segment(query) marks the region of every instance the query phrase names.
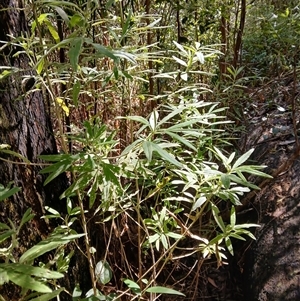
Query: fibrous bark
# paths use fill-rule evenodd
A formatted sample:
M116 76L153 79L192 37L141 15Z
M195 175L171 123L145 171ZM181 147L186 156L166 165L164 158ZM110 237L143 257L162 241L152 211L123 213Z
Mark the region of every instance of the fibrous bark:
M0 144L9 145L11 150L28 159L32 164L27 164L20 158L0 153L0 157L7 161L0 160L0 183L6 186L10 184L20 187L21 191L9 199L0 203L0 222L7 223L9 219L18 226L23 215L27 209L31 208L36 217L22 229L19 239L19 249L15 251L14 255L16 259L27 249L47 236L52 228L41 217L44 213L44 206L47 205L59 209L65 207L58 197L66 187L66 177L62 176L45 187L43 185L45 177L38 172L42 169L38 155L45 154L53 154L57 152L56 145L50 121L43 98L43 94L39 91L25 94L23 89L25 77L32 77L35 73L30 69L28 57L20 52L24 49L11 43L12 37L24 36L28 34L27 24L21 2L14 0L0 2L0 38L2 50L0 54L0 65L7 70L14 70L9 77L2 78L0 82ZM4 286L0 291L2 295L13 300L18 300L18 290L9 286Z

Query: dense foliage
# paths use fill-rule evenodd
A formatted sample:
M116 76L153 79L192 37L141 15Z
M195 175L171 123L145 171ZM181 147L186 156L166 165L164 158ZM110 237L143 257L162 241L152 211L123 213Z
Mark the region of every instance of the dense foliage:
M234 255L233 239L255 238L249 228L258 226L251 223L237 224L236 211L244 194L258 187L248 179L248 175L268 177L263 171L264 166L247 163L253 151L234 150L231 144L240 128L227 117L235 121L244 119L244 87L274 73L289 72L296 66L298 43L294 36L299 33L299 13L297 7L275 7L274 3L254 5L251 1L208 1L200 6L197 1L142 1L62 1L41 0L26 2L25 11L30 29L23 36L15 37L2 47L16 46L14 56L25 55L31 60L27 71L10 66L2 66L1 81L13 74L22 74L24 85L20 98L36 91L42 91L52 119L60 153L40 156L48 165L40 172L48 176L44 184L51 185L51 180L66 172L71 182L61 197L66 207L65 214L45 205L44 219L54 221L55 227L49 236L23 253L20 258L14 258L14 251L18 246L18 232L33 216L29 208L17 225L11 220L0 224L0 242L7 246L0 249L0 285L10 281L23 288L20 300L49 300L59 295L63 290L58 280L66 275L74 252L67 252L66 244L73 243L87 259L91 279L89 288L77 285L68 294L75 300L157 300L161 294L184 295L195 301L199 293L193 287L199 283L198 275L203 263L215 260L217 266L225 265L228 256ZM11 195L18 192L18 187L0 187L0 201L8 200ZM9 145L1 144L0 151L23 160L29 165L28 160L10 150ZM54 251L54 262L41 262L40 255ZM245 34L243 48L240 39L245 25ZM187 287L181 284L191 277Z

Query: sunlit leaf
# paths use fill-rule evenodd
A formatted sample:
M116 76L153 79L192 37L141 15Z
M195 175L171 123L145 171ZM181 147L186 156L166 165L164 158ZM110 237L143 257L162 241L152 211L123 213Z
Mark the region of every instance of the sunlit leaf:
M157 110L155 110L150 114L149 121L150 127L152 130L153 131L154 131L157 125L158 120L159 116L159 114Z
M230 220L230 224L231 226L235 226L236 222L236 215L235 208L233 205L231 208Z
M232 170L236 169L238 167L246 161L247 161L249 157L250 157L254 150L253 148L251 149L236 160L236 161L232 167Z
M141 291L140 286L135 282L129 279L125 279L124 282L134 293L140 295Z
M201 51L197 51L196 54L198 61L202 64L204 64L205 61L203 53Z
M188 79L188 73L184 72L185 73L181 73L180 76L182 80L187 81Z
M105 261L99 261L96 266L95 269L95 274L97 279L100 283L105 285L106 284L111 280L112 276L112 271L110 265Z
M151 287L147 289L146 288L146 292L161 294L170 294L174 295L185 296L184 294L178 291L173 289L160 286L153 286L155 287Z
M60 40L58 33L54 27L51 23L50 21L46 20L45 23L46 24L51 35L54 39L57 44Z
M177 58L179 57L173 56L172 57L175 61L181 65L184 65L182 66L187 67L187 63L183 61L184 60Z
M186 50L185 50L183 46L175 41L173 41L173 42L178 49L183 53L186 55L188 54Z
M221 179L222 185L223 185L225 189L229 189L230 187L230 182L231 184L230 178L227 174L223 174L221 175Z
M194 203L192 207L192 211L193 211L202 206L206 201L207 200L205 196L200 196L202 197L199 197L195 203Z
M74 14L73 14L69 21L70 26L73 27L78 26L76 25L82 26L84 23L83 17L80 14L76 13Z
M44 62L44 58L42 58L38 63L36 70L38 74L41 74L42 70L43 71L45 60Z
M163 149L158 145L154 143L151 143L152 149L156 151L161 157L163 159L164 159L169 162L179 167L180 167L184 166L179 162L176 160L174 156Z
M168 249L168 242L165 234L162 234L160 238L161 241L164 248L167 249Z
M234 255L233 248L231 241L229 237L226 237L225 240L225 244L228 250L232 256Z
M226 229L223 221L221 215L220 217L220 212L217 206L213 204L211 204L212 208L212 212L215 220L222 231L225 232Z
M51 237L51 236L35 245L24 253L20 258L19 261L21 263L30 262L34 259L52 250L57 248L57 247L68 243L73 240L77 239L85 235L83 234L75 234L71 235L67 235Z

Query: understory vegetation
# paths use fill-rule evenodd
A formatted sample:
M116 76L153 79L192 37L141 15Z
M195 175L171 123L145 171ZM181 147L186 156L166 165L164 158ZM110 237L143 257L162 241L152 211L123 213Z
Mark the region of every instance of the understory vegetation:
M255 239L253 231L258 225L248 222L237 222L237 208L243 204L243 195L259 187L254 183L257 177L271 177L264 172L265 166L257 165L251 155L254 150L242 149L238 140L250 115L253 105L248 92L276 77L285 81L298 74L300 17L299 8L295 5L272 1L195 1L102 1L84 0L62 1L45 0L31 1L26 0L24 10L28 23L28 31L21 36L10 36L11 42L1 44L2 48L12 49L11 58L28 57L30 64L27 70L10 66L1 66L0 81L19 74L23 85L19 101L33 93L42 93L52 122L59 152L40 156L40 162L32 162L10 149L10 145L0 144L1 159L38 165L46 179L43 185L51 185L51 181L63 173L67 175L69 183L58 201L65 208L63 212L44 203L44 218L52 232L20 254L18 251L20 229L27 226L34 215L30 207L18 223L11 218L0 224L0 287L12 283L20 288L20 300L52 300L64 292L70 300L167 300L167 295L177 295L180 300L201 300L200 276L203 266L207 264L217 267L228 264L234 253L234 242L238 240ZM90 278L88 288L77 282L71 290L64 287L60 282L66 275L77 251L84 255ZM0 185L0 200L8 206L13 194L22 192L14 183L6 186ZM48 261L42 255L52 252ZM298 106L294 99L293 110Z

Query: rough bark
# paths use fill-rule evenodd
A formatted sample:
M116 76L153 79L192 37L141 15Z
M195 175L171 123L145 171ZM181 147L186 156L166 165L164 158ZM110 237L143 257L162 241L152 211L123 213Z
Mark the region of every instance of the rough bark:
M0 157L5 159L6 161L0 160L0 183L5 186L10 183L21 188L21 191L8 200L0 203L0 222L7 223L10 218L17 226L27 208L31 208L36 217L22 229L19 239L19 248L14 255L16 259L27 249L47 236L53 228L41 218L44 212L44 206L48 205L60 211L66 209L63 201L59 200L59 196L67 186L67 178L63 175L44 187L43 184L45 177L38 172L42 169L38 155L45 154L57 154L56 144L47 110L42 93L38 91L24 95L22 88L22 78L35 74L30 69L26 55L13 56L21 49L9 44L0 53L0 65L18 68L22 70L0 81L0 144L9 144L13 150L37 165L24 164L21 159L0 153ZM5 0L0 2L0 36L1 46L10 41L9 35L16 37L24 35L28 32L27 23L21 5L21 1L13 0ZM8 300L18 300L19 290L15 287L4 285L0 290L1 294ZM80 268L74 268L74 272L78 272ZM67 285L68 279L64 280ZM17 162L13 164L8 161Z
M0 83L0 143L10 145L12 150L19 153L33 163L40 163L38 156L42 154L52 154L57 152L56 145L51 126L50 119L46 112L46 108L43 99L42 93L38 91L24 96L22 89L22 80L24 76L29 76L33 73L30 69L28 63L28 59L25 55L13 56L20 50L14 46L6 46L0 55L0 62L1 66L11 66L22 70L7 78L3 79ZM0 161L0 180L3 185L13 182L17 186L21 187L22 191L14 197L13 202L3 203L2 214L7 217L13 215L13 220L18 221L27 208L31 207L36 214L41 215L44 204L53 205L53 202L58 202L58 196L65 184L62 178L48 186L43 187L43 178L39 173L42 167L37 165L27 165L21 160L14 157L5 157L2 153L1 156L12 161L17 161L17 165L6 162ZM0 13L1 26L0 27L0 41L9 41L9 34L15 36L26 35L27 29L25 16L20 7L18 1L3 1ZM46 231L45 224L39 220L38 225L41 232Z

